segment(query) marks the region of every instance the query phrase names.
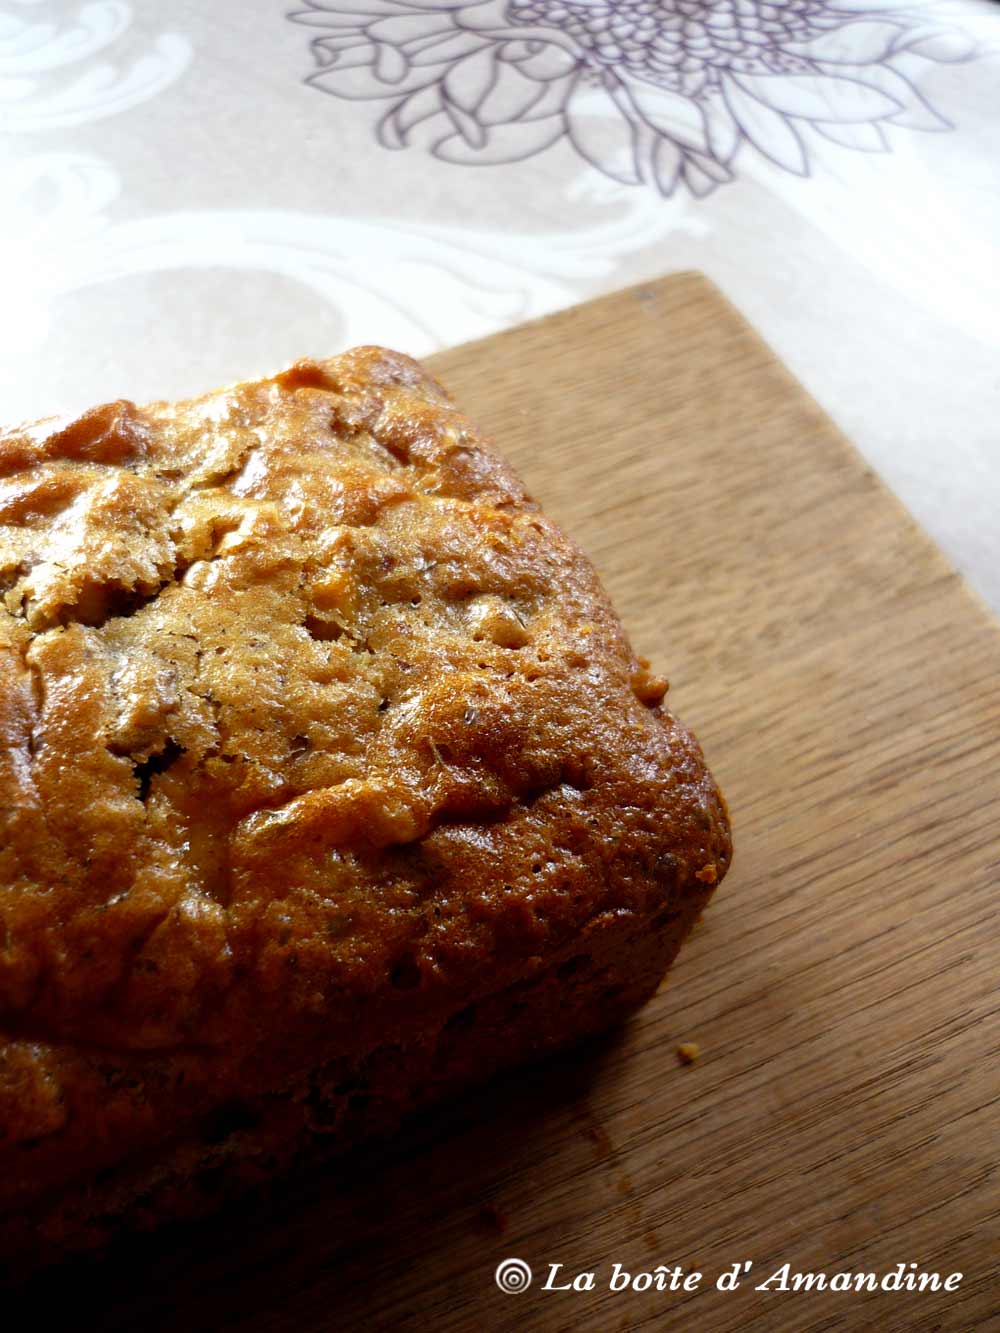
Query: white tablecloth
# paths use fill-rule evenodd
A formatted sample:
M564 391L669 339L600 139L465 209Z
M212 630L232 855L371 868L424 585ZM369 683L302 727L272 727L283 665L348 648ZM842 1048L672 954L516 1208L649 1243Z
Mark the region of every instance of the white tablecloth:
M729 295L994 606L1000 604L1000 6L986 0L917 4L854 0L480 0L90 0L0 0L0 415L5 421L83 407L101 399L175 397L367 340L394 344L419 355L617 287L679 269L701 268Z

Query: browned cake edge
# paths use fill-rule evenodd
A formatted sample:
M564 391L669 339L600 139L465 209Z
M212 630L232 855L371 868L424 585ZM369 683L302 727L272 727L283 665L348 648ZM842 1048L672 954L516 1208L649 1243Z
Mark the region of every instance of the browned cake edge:
M302 1164L315 1163L396 1128L413 1113L503 1071L613 1027L651 998L716 886L688 887L650 923L622 913L600 915L533 980L508 987L459 1011L419 1039L386 1045L318 1068L281 1091L226 1106L204 1123L200 1136L181 1138L151 1160L133 1161L4 1220L0 1233L1 1279L16 1283L70 1252L101 1251L119 1235L152 1229L164 1222L201 1216Z

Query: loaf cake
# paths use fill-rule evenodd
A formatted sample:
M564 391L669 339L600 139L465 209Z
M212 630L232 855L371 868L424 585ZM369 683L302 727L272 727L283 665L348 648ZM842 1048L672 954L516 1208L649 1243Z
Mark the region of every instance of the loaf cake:
M527 496L518 479L417 362L381 348L365 347L181 404L121 402L0 434L0 1261L12 1269L104 1243L115 1233L198 1212L295 1164L390 1129L416 1107L617 1022L650 996L730 862L727 810L692 735L661 706L666 684L633 652L588 560Z

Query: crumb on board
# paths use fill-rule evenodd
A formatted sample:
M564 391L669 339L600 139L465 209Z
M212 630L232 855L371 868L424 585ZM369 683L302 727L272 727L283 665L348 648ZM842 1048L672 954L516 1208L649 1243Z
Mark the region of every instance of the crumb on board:
M507 1216L498 1206L491 1202L487 1202L479 1208L476 1217L477 1225L483 1230L499 1236L505 1234L508 1223Z
M685 1042L678 1045L676 1049L677 1058L682 1065L692 1065L700 1058L700 1049L697 1043L693 1042Z
M596 1160L603 1160L610 1156L614 1150L612 1142L605 1129L597 1123L588 1126L585 1132L588 1138L590 1138L594 1146Z
M619 1194L626 1195L631 1195L634 1191L634 1186L631 1178L627 1175L622 1175L617 1182L617 1190Z

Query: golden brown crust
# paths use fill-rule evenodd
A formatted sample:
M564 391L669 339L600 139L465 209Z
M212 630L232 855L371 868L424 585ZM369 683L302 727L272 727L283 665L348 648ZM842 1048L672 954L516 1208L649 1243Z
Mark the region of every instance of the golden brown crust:
M0 1032L0 1208L14 1206L149 1147L228 1099L278 1089L320 1064L423 1034L466 1005L536 977L598 917L647 922L707 897L726 870L731 849L725 808L692 737L658 705L666 686L635 658L587 560L529 500L518 481L415 361L379 348L360 348L324 363L301 362L280 375L177 405L113 403L78 418L0 435Z
M506 1068L525 1063L619 1022L651 996L690 926L693 903L653 928L640 928L626 915L598 917L539 975L465 1007L403 1042L384 1043L306 1070L279 1092L228 1100L207 1118L112 1170L81 1180L78 1186L0 1218L0 1279L21 1281L39 1267L69 1251L103 1252L109 1241L171 1221L195 1218L253 1190L253 1215L267 1205L270 1188L300 1167L312 1174L320 1162L367 1139L394 1131L405 1118Z

